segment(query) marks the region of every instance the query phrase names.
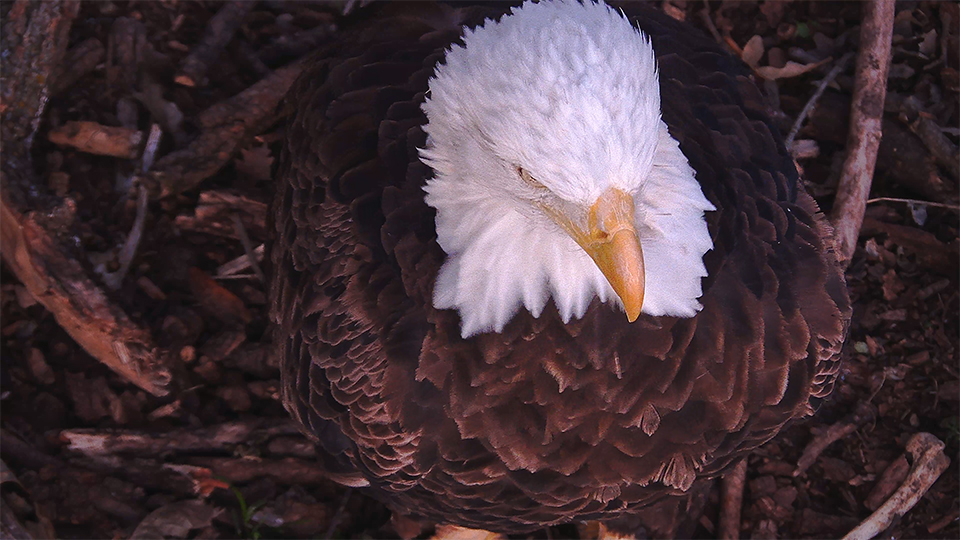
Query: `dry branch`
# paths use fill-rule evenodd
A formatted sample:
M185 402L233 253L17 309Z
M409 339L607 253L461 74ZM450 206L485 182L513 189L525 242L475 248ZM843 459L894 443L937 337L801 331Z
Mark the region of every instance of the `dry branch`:
M733 468L723 476L721 484L721 512L719 518L719 530L718 537L722 540L732 540L740 538L741 511L747 468L747 461L745 457Z
M72 86L84 76L93 71L102 60L106 51L101 42L95 38L90 38L67 51L65 60L52 79L49 93L54 97Z
M302 61L277 70L269 76L233 97L212 106L198 115L197 120L202 129L200 135L186 148L170 154L157 161L151 177L159 183L164 196L178 193L194 187L217 172L233 155L245 140L264 130L277 119L276 107L303 68Z
M835 228L838 256L844 266L848 265L854 252L871 185L882 133L881 129L893 30L894 12L894 0L878 0L863 4L864 19L860 30L860 50L858 54L850 128L847 141L847 155L842 171L833 210L830 216Z
M868 540L875 537L890 526L896 518L902 516L913 507L947 468L951 460L943 453L944 443L930 433L917 433L912 436L907 444L907 450L912 456L914 464L909 474L900 487L885 503L866 520L845 536L843 540Z
M150 433L125 430L104 431L91 429L75 429L61 431L60 438L68 444L67 449L91 457L121 454L131 454L149 457L157 457L173 452L218 452L231 449L235 445L251 440L261 440L277 436L298 434L299 430L292 420L268 420L258 418L232 422L195 429L182 429L161 433Z
M944 134L937 123L928 116L915 96L910 96L902 101L899 116L900 120L906 124L910 129L914 133L922 140L938 163L956 180L960 179L960 150Z
M203 82L207 71L212 64L216 62L249 11L256 5L256 1L242 0L234 0L223 5L216 14L209 21L201 42L194 47L186 58L182 61L180 72L175 78L175 82L184 86L193 87Z
M800 112L790 130L785 140L785 145L788 149L792 148L795 138L807 116L808 116L828 85L843 71L852 54L848 53L839 59L829 73L819 82L816 90Z
M33 213L23 215L15 209L4 193L0 200L0 224L3 260L33 296L52 313L61 327L90 354L119 374L154 395L160 396L168 394L172 375L159 359L150 333L129 320L124 313L110 302L99 288L90 280L78 262L66 256L55 239L35 219ZM7 182L8 176L0 173L1 182Z
M4 261L34 298L53 314L59 325L89 353L115 371L154 395L167 395L172 375L159 360L149 332L130 321L86 275L83 267L66 253L53 231L67 223L75 205L70 200L60 205L36 194L41 183L34 177L29 150L48 96L47 84L54 68L62 58L70 25L79 7L76 2L18 2L10 9L4 29L2 52L6 60L0 109L0 124L5 147L0 176L0 249ZM60 221L50 219L51 209L55 214L58 208L68 216Z
M831 426L819 434L807 445L798 461L794 476L799 476L814 463L823 451L832 443L855 432L860 427L872 421L876 416L876 410L871 404L860 402L856 407L854 411L843 420Z
M215 474L207 468L180 464L168 463L160 459L131 458L121 459L99 456L94 458L86 457L71 458L66 466L58 470L58 476L70 471L94 471L105 475L116 476L142 487L173 493L187 497L208 497L215 489L229 487L221 480L217 479Z

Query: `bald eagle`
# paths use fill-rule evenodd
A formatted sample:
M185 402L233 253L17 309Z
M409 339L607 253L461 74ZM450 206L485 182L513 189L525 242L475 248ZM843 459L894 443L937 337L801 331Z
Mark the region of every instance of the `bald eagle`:
M270 292L285 406L323 448L329 469L345 485L364 486L398 512L443 523L515 534L575 520L598 520L628 530L648 507L679 500L777 433L789 420L810 414L832 388L851 310L844 280L832 250L831 229L807 193L745 67L695 30L641 5L617 10L602 3L557 0L512 7L386 6L319 53L289 93L289 121L277 174Z

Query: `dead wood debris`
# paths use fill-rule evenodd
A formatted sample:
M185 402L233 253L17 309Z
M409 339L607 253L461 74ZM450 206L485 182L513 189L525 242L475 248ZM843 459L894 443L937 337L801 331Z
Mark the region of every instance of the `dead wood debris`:
M200 135L184 149L169 154L158 160L151 176L160 185L162 196L169 196L194 187L217 171L228 162L244 141L248 140L276 121L275 108L304 67L301 61L279 69L241 93L200 113L197 120L202 129Z
M732 540L740 538L741 518L740 520L744 489L746 481L747 461L745 457L734 467L724 475L721 484L721 507L718 538L722 540Z
M258 478L268 478L282 485L298 485L302 486L321 485L331 481L355 487L364 487L370 484L363 479L352 480L327 471L316 459L303 459L288 457L277 459L262 458L257 460L238 458L200 457L185 458L189 464L210 469L216 477L222 478L232 484L243 484Z
M793 147L794 140L804 121L827 87L845 68L847 63L852 56L852 53L848 53L839 59L829 73L819 83L816 90L799 114L785 139L784 145L789 149Z
M255 249L247 233L239 216L235 212L231 215L235 228L245 252L248 261L258 279L262 283L266 283L266 278L258 263L254 253Z
M29 161L29 146L46 102L48 76L63 53L69 28L79 6L74 3L48 2L33 6L23 1L12 8L5 30L18 30L23 43L14 44L4 39L3 51L11 51L11 75L4 87L4 103L17 103L2 110L3 135L6 141L15 140L19 143L8 144L0 173L0 207L3 259L31 294L53 314L61 326L89 353L112 369L152 394L163 395L169 391L172 375L159 359L156 348L148 331L139 327L107 299L101 290L89 279L81 266L64 252L57 238L43 226L36 211L23 211L20 206L36 184Z
M843 540L869 540L888 528L895 519L903 515L916 505L920 499L947 468L951 461L943 452L945 444L930 433L916 433L907 442L907 451L912 457L914 464L900 488L878 509L866 520L845 536Z
M890 465L886 467L868 496L864 502L864 506L872 511L877 510L903 482L909 471L910 467L905 454L895 460Z
M200 305L209 313L228 325L237 326L242 326L252 321L252 315L240 298L219 284L198 268L191 268L189 272L189 281L191 290Z
M957 202L956 188L940 176L937 165L923 141L900 122L885 117L882 122L883 135L877 157L876 170L883 176L887 176L901 186L933 202ZM825 142L844 144L845 136L850 130L851 105L848 97L836 92L825 92L810 115L808 125L801 130L803 136Z
M300 434L296 424L291 420L276 421L259 418L254 418L239 421L193 429L180 429L162 433L150 433L127 430L104 431L88 429L61 430L60 437L67 445L67 449L90 457L123 454L141 455L147 457L157 457L174 452L215 452L229 449L233 446L249 440L267 439L279 436L289 436Z
M89 38L68 50L63 63L58 68L52 78L50 89L51 96L59 95L65 90L69 88L86 75L94 71L104 58L105 50L99 39L95 38Z
M916 255L918 260L922 265L948 277L955 277L960 263L960 246L957 241L947 244L938 240L934 234L918 228L884 222L867 216L863 222L863 226L860 232L862 236L867 237L885 233L889 239L906 250Z
M275 64L286 58L296 58L315 50L332 38L337 28L334 24L322 24L314 28L297 32L289 35L283 35L261 49L258 54L259 60L266 64Z
M254 274L240 274L238 273L251 267L252 263L250 259L250 255L246 254L225 263L219 267L215 276L216 279L235 279L253 277L257 276ZM261 244L253 250L252 256L254 260L258 262L263 260L265 248L265 244Z
M792 475L800 476L812 465L826 448L833 443L853 433L858 429L876 418L876 408L868 403L861 402L848 417L816 435L805 448Z
M910 128L926 145L932 155L941 166L950 173L954 180L960 180L960 150L943 133L941 129L922 108L920 103L915 96L910 96L902 100L899 116L900 120Z
M863 23L860 28L860 50L857 56L857 72L853 95L853 111L850 121L850 132L847 138L847 157L844 162L833 210L830 216L836 234L837 254L843 266L848 265L857 246L857 238L866 208L877 160L877 151L880 147L881 127L883 120L883 101L887 91L887 73L890 63L890 47L893 30L894 0L879 0L862 5Z
M115 272L107 272L105 268L99 269L106 287L113 291L119 290L132 262L141 239L147 214L148 193L145 187L141 185L138 191L136 214L133 226L118 255L119 269Z
M180 229L214 235L241 241L233 216L238 215L245 229L257 238L264 238L266 234L266 223L267 205L263 202L255 200L247 196L227 190L209 190L201 193L198 202L191 215L184 214L176 217L174 224Z
M216 62L247 14L256 6L256 2L243 0L233 0L223 5L209 21L202 40L195 46L181 64L180 72L174 79L176 83L189 87L193 87L204 83L206 73L211 65Z
M28 492L5 462L0 459L0 538L9 539L54 538L56 533L51 521L45 512L36 503Z
M152 394L160 396L167 394L173 377L159 356L149 332L129 320L125 314L110 302L99 288L88 278L80 265L61 251L56 240L30 215L19 214L5 198L1 201L3 259L35 298L54 315L58 322L86 351L122 376Z

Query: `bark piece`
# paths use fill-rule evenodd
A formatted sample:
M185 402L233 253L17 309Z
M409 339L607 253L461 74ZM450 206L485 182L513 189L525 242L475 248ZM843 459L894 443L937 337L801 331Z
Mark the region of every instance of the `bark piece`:
M22 0L14 3L5 17L0 40L0 49L4 63L2 82L0 86L0 131L4 143L5 163L15 156L26 158L49 96L48 80L53 72L61 63L65 50L71 25L79 10L79 3L59 0L44 2L33 2Z
M188 460L190 464L211 469L215 475L224 479L232 484L245 483L257 478L265 477L284 485L321 485L331 481L353 487L364 487L370 484L364 479L346 475L341 476L326 470L315 460L306 460L294 458L252 460L240 458L195 457Z
M239 240L239 236L231 216L239 215L244 226L255 238L266 238L266 222L267 204L243 195L226 190L209 190L201 193L193 215L182 214L175 218L175 225L179 228Z
M902 101L899 117L925 144L939 164L947 170L955 180L960 179L960 162L957 158L960 153L957 146L952 143L941 130L939 125L924 112L920 103L915 96L910 96Z
M252 315L240 299L230 291L220 285L202 271L196 268L191 268L189 274L190 289L200 305L211 314L226 324L240 326L247 324L252 320Z

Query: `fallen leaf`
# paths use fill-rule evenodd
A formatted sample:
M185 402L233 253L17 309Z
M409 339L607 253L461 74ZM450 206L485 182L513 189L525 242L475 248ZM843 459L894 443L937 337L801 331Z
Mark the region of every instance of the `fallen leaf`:
M246 324L252 320L252 316L240 298L227 289L220 285L201 270L197 268L191 268L189 274L190 290L201 306L222 321L228 324Z

